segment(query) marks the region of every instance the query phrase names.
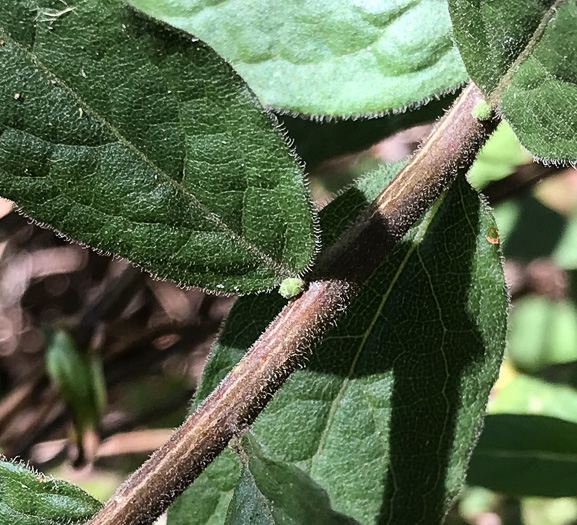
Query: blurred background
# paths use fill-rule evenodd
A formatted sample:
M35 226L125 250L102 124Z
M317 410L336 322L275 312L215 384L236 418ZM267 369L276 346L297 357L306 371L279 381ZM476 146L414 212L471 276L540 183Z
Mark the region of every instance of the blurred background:
M63 239L12 211L11 202L0 200L0 451L9 458L18 458L47 473L71 480L101 500L108 498L122 480L164 442L185 417L210 348L235 298L182 289L171 283L156 280L121 259L105 256ZM539 436L540 442L520 443L517 431L499 437L498 447L481 437L479 459L473 457L468 487L449 515L448 524L493 525L577 525L577 440L565 443L577 420L577 170L536 164L520 147L510 129L503 123L484 149L469 175L470 184L483 192L494 207L500 231L488 241L501 244L505 258L504 267L512 304L506 360L490 400L485 432L490 432L492 417L507 414L540 416L522 436ZM409 156L432 129L430 122L404 122L403 114L364 122L321 123L283 117L284 124L307 165L314 200L320 209L353 180L383 163L394 162ZM519 484L520 472L504 460L521 454L521 460L538 467L536 474ZM431 104L430 121L450 102L449 98ZM503 467L503 471L487 471L489 459ZM552 423L543 432L543 421Z

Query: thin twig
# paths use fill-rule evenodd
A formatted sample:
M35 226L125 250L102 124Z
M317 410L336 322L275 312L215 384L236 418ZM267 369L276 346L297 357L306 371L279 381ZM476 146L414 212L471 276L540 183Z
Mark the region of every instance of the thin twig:
M364 280L372 273L411 226L459 174L465 172L494 128L495 121L479 121L472 116L472 110L483 98L477 87L471 84L462 94L413 159L378 197L365 215L343 237L338 246L330 250L320 262L313 281L302 295L287 305L276 319L220 385L155 454L125 482L97 515L90 521L88 525L143 525L151 523L204 469L227 445L231 438L239 434L251 424L273 395L296 368L304 364L312 348L352 301Z
M562 173L568 168L551 165L547 166L534 162L532 163L519 165L514 172L502 179L491 182L481 190L488 199L490 204L494 206L504 201L518 197L526 193L542 181L550 177Z

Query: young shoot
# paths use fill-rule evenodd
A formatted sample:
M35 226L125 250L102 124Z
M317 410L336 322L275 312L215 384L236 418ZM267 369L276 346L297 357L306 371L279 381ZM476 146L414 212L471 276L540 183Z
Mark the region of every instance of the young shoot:
M484 121L489 119L491 115L491 108L486 101L479 101L475 106L472 111L473 117L480 121Z
M279 291L280 295L286 299L290 299L298 295L303 292L305 284L304 280L297 278L287 278L280 284Z

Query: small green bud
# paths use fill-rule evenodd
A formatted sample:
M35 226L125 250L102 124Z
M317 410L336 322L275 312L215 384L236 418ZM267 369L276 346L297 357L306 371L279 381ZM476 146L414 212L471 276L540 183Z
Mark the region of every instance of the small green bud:
M481 101L476 104L472 111L473 117L479 120L483 121L489 119L491 115L491 109L489 105L486 101Z
M298 278L287 278L280 284L279 291L280 295L286 299L290 299L300 294L304 289L305 283L302 279Z

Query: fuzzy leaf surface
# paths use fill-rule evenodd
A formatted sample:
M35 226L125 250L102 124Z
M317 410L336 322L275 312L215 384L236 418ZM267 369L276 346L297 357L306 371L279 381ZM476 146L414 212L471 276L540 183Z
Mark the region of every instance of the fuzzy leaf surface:
M81 525L90 519L101 507L101 503L93 498L77 486L33 472L22 465L0 461L0 522L4 524L33 525Z
M187 496L178 498L169 510L168 525L221 525L226 522L228 510L237 488L242 468L238 456L229 449L225 449L217 459L211 463L203 473L187 490Z
M495 226L490 212L464 180L460 180L408 235L371 278L335 329L330 330L315 351L306 369L293 374L252 426L251 433L273 462L283 461L300 469L327 491L333 508L363 524L386 523L440 523L448 506L461 487L469 455L477 436L490 389L496 377L504 348L507 302L498 248L486 239ZM282 308L282 298L276 295L240 299L235 305L204 372L199 391L199 400L207 396ZM359 210L368 204L396 171L378 171L328 205L321 214L324 246L329 246ZM176 503L176 508L192 510L199 502L194 483ZM170 525L184 525L185 521L169 521Z
M398 2L366 0L325 0L314 2L300 0L288 2L281 0L227 0L215 2L211 0L131 0L132 4L153 16L191 33L207 42L234 66L265 105L291 112L319 115L342 116L380 113L414 104L453 89L467 79L464 67L451 39L451 27L446 0L405 0Z
M209 47L186 34L147 18L118 0L71 0L66 7L58 0L5 0L0 5L0 195L15 201L24 213L87 245L126 257L161 278L224 292L248 292L269 289L285 278L299 275L310 263L315 244L311 211L301 171L285 142L246 85Z
M245 525L249 523L253 525L298 525L304 523L313 523L317 525L355 525L357 522L333 511L330 506L330 502L326 492L301 470L293 465L272 460L260 450L254 439L247 434L243 439L243 449L241 454L244 459L243 466L238 485L227 515L226 525Z
M483 91L492 104L499 106L524 147L536 156L555 161L575 161L577 157L577 31L577 0L449 0L454 36L470 76Z

